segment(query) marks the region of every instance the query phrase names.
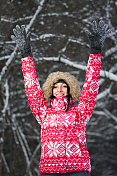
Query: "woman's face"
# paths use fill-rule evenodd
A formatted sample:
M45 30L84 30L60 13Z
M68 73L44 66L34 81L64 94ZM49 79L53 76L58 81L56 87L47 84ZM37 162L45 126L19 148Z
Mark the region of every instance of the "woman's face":
M53 96L57 97L55 98L63 97L68 95L67 86L65 83L56 83L53 87Z

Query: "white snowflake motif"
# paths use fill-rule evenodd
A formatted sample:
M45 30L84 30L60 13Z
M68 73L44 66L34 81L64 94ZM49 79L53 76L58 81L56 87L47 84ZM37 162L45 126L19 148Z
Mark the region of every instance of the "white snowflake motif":
M41 114L41 118L44 118L46 114L46 109L47 109L45 105L42 107L40 107Z
M41 124L41 123L40 119L38 115L36 115L36 118L39 124Z
M70 126L69 116L66 116L66 114L65 115L64 114L65 118L64 124L67 128L69 124Z
M65 119L64 124L67 128L70 124L70 126L74 124L75 122L75 115L73 114L67 115L67 117L65 113ZM72 115L72 119L71 117Z
M90 89L90 91L95 92L99 91L98 90L98 86L99 87L97 82L96 81L95 79L91 84Z
M86 143L85 132L86 131L82 131L79 135L79 142L82 142L82 144Z
M51 140L47 146L49 151L46 153L50 156L49 157L55 156L56 158L59 153L60 155L60 152L58 150L60 144L57 143L57 140L54 144Z
M73 144L70 144L69 140L66 144L66 154L69 158L72 153L71 149L72 145Z
M47 125L49 125L47 120L46 119L43 123L44 130L45 129L49 126Z
M53 115L52 114L51 119L49 123L51 127L55 127L53 126L57 127L57 120L56 115Z
M74 143L70 143L70 142L69 140L66 144L66 154L69 158L71 154L72 155L73 153L73 155L78 154L80 156L81 156L81 152L78 144Z
M25 86L31 87L33 85L34 81L33 76L32 77L33 73L26 73L25 78Z
M44 158L44 146L42 146L41 151L41 158L45 159Z

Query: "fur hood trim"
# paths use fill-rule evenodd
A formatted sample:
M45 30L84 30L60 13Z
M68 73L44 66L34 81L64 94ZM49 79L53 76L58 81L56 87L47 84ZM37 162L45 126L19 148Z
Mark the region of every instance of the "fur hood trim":
M67 72L61 72L57 71L59 72L54 72L50 74L49 75L46 80L44 84L43 85L42 90L43 88L44 97L47 101L51 99L50 98L52 95L52 90L53 84L54 84L60 79L62 79L66 81L70 88L70 94L72 97L72 99L77 100L79 99L80 93L80 87L78 83L78 82L74 76Z

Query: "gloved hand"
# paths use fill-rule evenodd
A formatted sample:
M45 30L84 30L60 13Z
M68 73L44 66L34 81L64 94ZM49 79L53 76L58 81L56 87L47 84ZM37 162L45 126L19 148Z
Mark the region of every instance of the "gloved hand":
M23 24L21 27L18 25L15 26L17 27L13 29L13 31L14 35L11 35L12 41L13 39L16 43L18 48L21 52L22 57L26 57L30 56L32 57L31 47L30 42L30 33L27 34L25 28L25 27Z
M106 38L107 37L108 37L111 32L111 31L112 30L108 29L108 25L107 25L101 20L97 26L97 24L95 20L93 23L93 31L92 33L87 30L85 31L87 34L89 38L90 42L90 53L92 54L96 54L101 53L102 47Z

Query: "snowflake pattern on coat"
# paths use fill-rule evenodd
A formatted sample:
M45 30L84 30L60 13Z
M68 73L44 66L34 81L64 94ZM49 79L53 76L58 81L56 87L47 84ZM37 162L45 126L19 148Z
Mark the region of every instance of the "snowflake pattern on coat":
M59 145L57 141L54 142L50 141L49 142L48 146L47 144L48 149L47 156L48 154L50 158L53 156L57 157L58 155L59 153L60 155L60 151L58 150L60 143Z
M25 90L29 103L31 109L33 114L41 126L41 151L40 170L40 174L47 173L65 173L71 171L82 171L86 170L91 171L90 159L89 154L86 147L86 124L89 120L91 116L94 109L95 103L96 98L99 87L99 78L101 66L101 54L90 54L89 58L88 63L87 71L84 85L82 91L82 93L79 99L79 104L75 106L75 101L71 99L68 105L68 98L66 97L59 98L55 98L50 102L50 106L48 107L43 95L40 85L37 79L34 62L32 57L22 58L22 69L24 77L25 86Z
M72 144L69 140L66 144L66 156L69 157L70 157L71 154L75 155L78 154L79 156L80 158L82 154L81 155L81 151L78 143L72 142Z

